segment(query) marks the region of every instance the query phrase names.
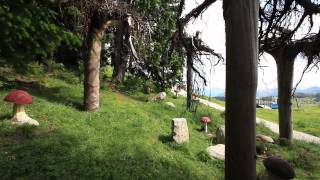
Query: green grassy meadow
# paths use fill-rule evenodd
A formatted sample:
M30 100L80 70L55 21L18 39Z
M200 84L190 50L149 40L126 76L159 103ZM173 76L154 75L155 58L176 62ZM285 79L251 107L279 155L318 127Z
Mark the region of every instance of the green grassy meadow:
M204 150L214 142L203 133L199 131L201 124L197 121L201 115L210 115L213 119L213 123L209 127L209 131L213 132L224 121L219 112L200 105L196 114L185 111L185 98L175 98L169 95L166 101L173 102L178 108L170 108L163 102L147 102L153 96L140 93L132 93L128 95L112 90L105 84L101 90L101 107L99 112L85 112L81 110L83 88L81 84L75 83L68 83L62 80L52 78L48 78L47 85L35 85L27 89L34 97L34 103L27 107L28 114L41 123L39 127L13 125L9 121L13 105L4 102L0 104L0 179L194 179L223 179L224 161L210 159ZM279 155L285 158L295 167L298 179L302 179L310 177L320 177L320 146L296 141L293 146L283 147L273 144L267 145L269 153ZM176 145L170 141L171 125L171 119L176 117L183 117L187 119L190 133L190 143L182 145ZM12 81L1 80L0 95L2 99L10 90L19 86ZM258 126L256 132L277 137L266 129ZM257 159L257 172L262 171L261 159Z
M299 106L299 108L296 103L297 102L293 102L293 116L292 114L293 122L293 128L296 130L311 134L312 135L320 137L320 104L313 101L309 99L308 100L304 99L300 99ZM258 108L257 107L256 112L257 117L258 117L278 123L278 111L275 109L268 109ZM219 104L217 105L225 106L225 102L217 100L218 99L212 98L205 98L213 102Z
M311 134L320 137L320 104L312 103L314 104L301 104L299 109L295 106L293 106L293 112L292 116L293 128L296 130ZM257 116L274 122L278 122L278 111L276 110L271 110L259 108L257 108Z

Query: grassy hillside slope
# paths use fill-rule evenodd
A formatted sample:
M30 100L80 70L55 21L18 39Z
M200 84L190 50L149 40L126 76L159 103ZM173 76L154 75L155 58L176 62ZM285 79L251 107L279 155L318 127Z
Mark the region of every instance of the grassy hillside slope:
M204 106L200 106L196 114L185 111L185 100L181 98L176 99L169 96L167 100L177 105L175 109L169 107L163 102L146 102L147 96L139 93L129 96L113 91L108 88L101 89L101 108L99 112L91 113L81 111L82 97L82 85L67 83L61 80L48 78L48 86L31 85L28 90L34 97L34 103L27 107L28 114L40 123L40 127L19 126L13 125L8 121L12 110L11 104L0 102L0 179L113 179L223 179L224 167L224 162L210 159L204 150L213 143L203 132L199 132L200 124L198 120L201 115L210 115L215 121L208 127L211 132L215 131L216 127L223 123L220 113ZM280 155L286 159L295 167L298 177L320 177L320 158L319 146L297 142L292 147L281 147L275 144L268 145L269 153ZM176 117L185 117L188 121L190 136L190 143L183 145L177 145L169 141L171 129L171 119ZM0 89L0 98L4 97L11 89L18 86L12 81L2 81ZM258 132L276 137L263 127L258 127ZM261 168L261 159L257 159L257 166L259 172Z

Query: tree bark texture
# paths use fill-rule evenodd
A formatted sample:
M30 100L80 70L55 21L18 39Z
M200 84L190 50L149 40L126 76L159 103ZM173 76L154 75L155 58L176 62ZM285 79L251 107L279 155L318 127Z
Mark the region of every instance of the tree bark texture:
M291 141L292 139L292 101L291 103L292 95L293 74L294 68L294 60L298 53L293 52L289 47L283 48L278 49L271 54L275 58L277 66L278 91L278 108L279 130L279 137L287 139Z
M225 169L225 180L240 180L238 179L252 180L256 180L256 169L255 156L256 152L255 141L256 99L257 77L258 43L258 7L258 1L254 0L224 0L223 4L226 33L226 107L225 126L226 130Z
M190 110L191 110L192 106L192 102L193 100L192 101L193 85L193 73L192 66L193 62L192 55L189 53L187 53L187 109Z
M125 73L127 69L127 65L129 56L129 49L128 51L129 43L129 37L128 32L126 29L125 21L121 21L117 30L115 34L114 47L114 51L112 56L112 60L114 67L113 73L112 76L112 81L116 83L121 83L123 82L125 77Z
M100 81L99 77L100 69L100 59L102 46L102 42L105 32L105 30L110 23L110 21L106 21L102 22L98 22L94 23L90 29L89 35L87 43L88 47L88 57L85 61L84 88L84 110L87 111L98 111L99 109L99 99ZM93 22L98 21L96 18Z

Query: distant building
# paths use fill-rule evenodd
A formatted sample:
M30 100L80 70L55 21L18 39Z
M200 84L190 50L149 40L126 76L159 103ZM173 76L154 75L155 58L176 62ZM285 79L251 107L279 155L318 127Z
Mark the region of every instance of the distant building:
M277 102L278 98L275 96L273 96L271 97L257 98L256 100L256 104L258 108L273 109L278 109L278 105Z
M270 105L271 108L274 109L278 109L278 104L274 102L273 101Z

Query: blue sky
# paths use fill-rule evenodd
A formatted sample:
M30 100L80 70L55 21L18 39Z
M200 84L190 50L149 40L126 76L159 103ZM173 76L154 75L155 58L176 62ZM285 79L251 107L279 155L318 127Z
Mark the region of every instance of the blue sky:
M187 32L190 34L194 34L196 31L200 31L202 39L212 48L217 52L221 53L225 58L225 36L224 21L222 13L222 1L218 0L218 1L208 8L205 12L199 19L195 21L191 21L187 28ZM277 87L277 78L276 65L274 59L270 55L266 54L261 59L261 66L267 66L263 68L259 68L258 77L258 89L271 89ZM215 67L211 67L209 62L206 62L207 65L204 70L206 76L210 84L205 89L220 88L225 88L225 65L221 64ZM320 86L320 72L315 69L308 72L310 73L305 74L303 79L298 88L306 88L314 86ZM295 62L294 79L294 85L297 83L301 76L303 69L306 64L306 60L300 57L298 57ZM185 13L188 12L198 4L204 0L186 0ZM320 18L316 17L314 21L320 25Z

